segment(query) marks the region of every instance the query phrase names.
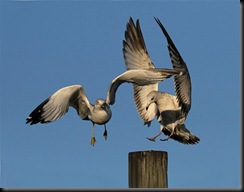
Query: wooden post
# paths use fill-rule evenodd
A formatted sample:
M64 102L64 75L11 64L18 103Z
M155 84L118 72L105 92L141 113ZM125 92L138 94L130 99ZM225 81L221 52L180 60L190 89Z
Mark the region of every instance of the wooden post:
M129 188L167 188L168 186L167 172L168 162L168 157L167 152L163 151L154 151L150 150L152 151L144 151L130 152L128 156L129 166L128 165L129 171Z

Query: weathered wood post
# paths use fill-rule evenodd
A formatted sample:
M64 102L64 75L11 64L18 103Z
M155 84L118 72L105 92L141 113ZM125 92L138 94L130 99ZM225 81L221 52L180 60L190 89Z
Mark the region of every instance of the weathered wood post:
M168 162L168 157L167 152L163 151L155 151L149 150L151 151L144 151L130 152L128 156L129 166L128 164L129 178L129 188L167 188L168 186L167 172Z

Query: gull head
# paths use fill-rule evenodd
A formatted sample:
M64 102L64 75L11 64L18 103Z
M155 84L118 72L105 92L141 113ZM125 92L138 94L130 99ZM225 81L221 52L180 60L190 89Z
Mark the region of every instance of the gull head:
M112 112L109 105L108 105L104 99L98 98L100 99L97 99L94 105L94 108L99 110L106 111L107 115L108 113L109 119L111 117L112 113Z
M146 100L146 110L148 110L148 109L152 103L156 103L157 97L156 96L156 92L154 91L152 91L147 95Z
M106 110L104 109L111 108L109 106L104 99L98 98L100 99L97 99L94 105L95 108L100 108Z
M112 112L109 105L108 105L104 99L97 99L94 105L93 113L92 120L97 124L101 124L99 125L107 123L110 119L112 115Z

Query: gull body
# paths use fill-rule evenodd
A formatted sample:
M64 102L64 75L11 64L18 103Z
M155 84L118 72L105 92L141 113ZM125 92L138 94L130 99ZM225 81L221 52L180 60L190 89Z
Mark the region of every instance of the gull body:
M195 144L197 143L201 140L186 128L184 123L186 118L186 117L182 111L182 110L178 103L177 98L176 96L169 94L165 92L151 91L147 96L147 107L154 103L156 104L158 112L157 113L157 119L160 124L160 132L156 136L152 138L148 138L149 140L154 141L162 132L166 135L169 136L165 139L160 139L161 141L165 141L169 139L170 138L180 142L180 143L187 144Z

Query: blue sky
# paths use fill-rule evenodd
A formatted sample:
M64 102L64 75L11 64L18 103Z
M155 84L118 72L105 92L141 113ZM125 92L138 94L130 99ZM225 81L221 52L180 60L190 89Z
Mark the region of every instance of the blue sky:
M221 1L151 1L0 1L1 15L1 88L0 92L1 104L1 187L8 188L128 188L128 153L135 151L159 150L168 152L168 188L241 188L241 171L240 85L240 1L225 0ZM95 134L97 142L93 148L90 144L92 122L81 120L73 108L62 118L49 124L26 125L25 120L32 110L55 91L68 85L81 84L84 88L90 102L94 103L97 98L105 98L107 90L113 78L125 71L122 49L125 28L130 16L135 20L139 19L149 54L156 67L171 68L166 41L153 16L158 17L164 25L188 66L192 82L192 108L185 123L187 128L202 140L196 145L184 145L173 140L166 142L150 142L146 138L157 134L160 126L156 119L149 128L144 125L138 114L133 99L132 84L123 84L117 92L116 102L112 107L113 117L107 124L108 138L106 142L102 135L104 130L103 126L96 126ZM173 79L169 79L159 84L159 90L174 94Z

